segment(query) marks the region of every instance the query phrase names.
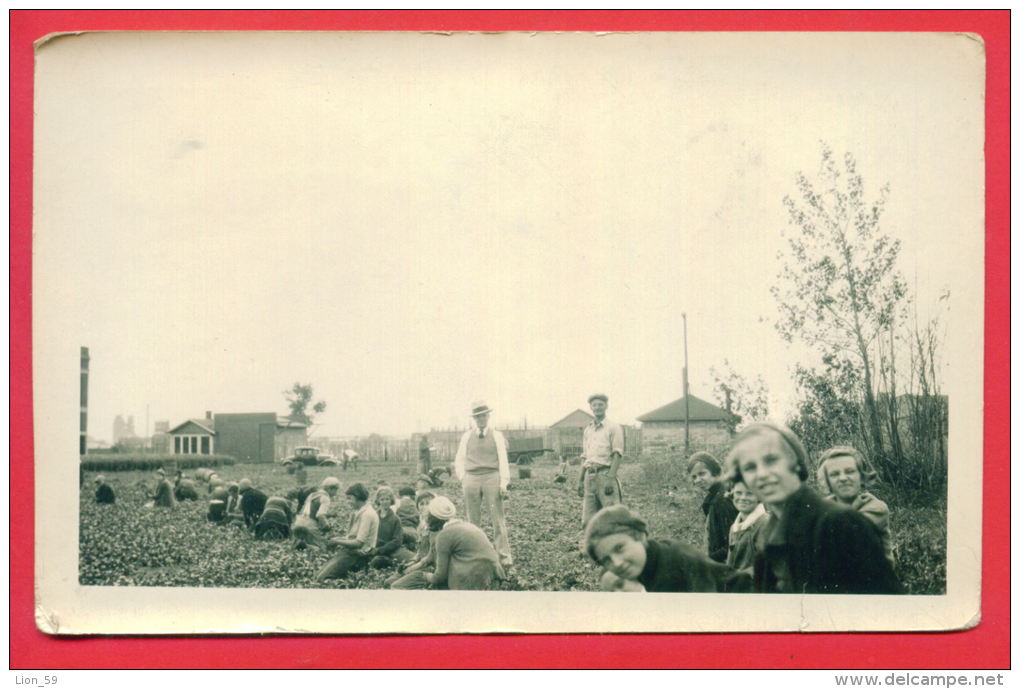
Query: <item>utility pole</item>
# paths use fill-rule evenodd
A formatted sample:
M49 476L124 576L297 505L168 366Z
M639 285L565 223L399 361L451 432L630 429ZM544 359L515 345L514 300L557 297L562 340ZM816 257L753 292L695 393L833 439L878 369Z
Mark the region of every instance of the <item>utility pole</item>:
M685 414L684 424L685 436L685 455L690 455L690 430L689 407L688 361L687 336L687 324L686 313L682 313L683 325L684 347L683 386Z

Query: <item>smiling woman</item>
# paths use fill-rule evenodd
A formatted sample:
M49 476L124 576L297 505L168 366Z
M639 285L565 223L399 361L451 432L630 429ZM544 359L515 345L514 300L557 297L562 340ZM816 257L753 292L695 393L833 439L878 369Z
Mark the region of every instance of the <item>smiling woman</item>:
M824 499L804 484L808 476L807 454L799 439L787 428L769 423L756 423L747 427L737 436L727 461L731 480L743 482L765 504L771 515L758 537L754 567L755 587L758 591L784 593L856 593L889 594L902 592L890 561L886 558L879 535L870 523L858 513Z

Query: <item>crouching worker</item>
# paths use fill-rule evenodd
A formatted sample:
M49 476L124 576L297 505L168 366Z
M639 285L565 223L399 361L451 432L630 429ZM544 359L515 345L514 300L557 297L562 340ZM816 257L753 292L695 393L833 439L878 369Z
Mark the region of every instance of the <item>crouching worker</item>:
M176 499L180 502L186 500L197 501L199 497L195 483L186 476L180 471L178 471L175 478L174 494Z
M414 554L403 546L404 535L401 523L393 509L395 498L393 491L389 486L382 486L377 489L373 505L378 517L378 530L376 546L370 564L374 568L385 568L397 564L407 562L414 558Z
M470 522L455 519L455 507L448 498L440 496L432 500L429 506L428 529L437 533L435 544L435 573L423 575L430 588L457 590L490 590L499 579L505 579L505 574L496 551L482 530Z
M379 516L368 502L369 493L362 483L354 483L345 492L354 511L345 538L331 538L328 546L339 550L321 569L313 578L317 581L334 578L343 578L351 571L362 569L369 563L378 538Z
M292 519L291 504L286 498L275 496L269 498L261 515L255 526L255 537L259 540L284 540L290 536L290 527Z
M104 475L100 475L95 478L96 487L95 500L97 504L115 504L115 495L113 490L106 482Z
M176 506L177 502L173 492L173 487L169 480L167 479L164 470L160 469L156 471L156 478L157 484L154 494L149 498L155 507L163 507L172 508Z
M611 581L611 590L636 590L635 582L649 592L744 592L752 590L752 578L746 573L741 573L712 560L692 547L669 539L648 539L647 526L643 519L623 505L614 505L600 510L586 525L583 546L592 559L618 578L628 580L633 583Z
M326 542L323 532L328 530L328 524L325 519L330 509L332 500L338 494L340 487L340 481L334 477L326 477L320 485L319 489L308 495L300 509L293 523L292 534L296 542L296 547L303 548L310 546L318 548L326 548Z

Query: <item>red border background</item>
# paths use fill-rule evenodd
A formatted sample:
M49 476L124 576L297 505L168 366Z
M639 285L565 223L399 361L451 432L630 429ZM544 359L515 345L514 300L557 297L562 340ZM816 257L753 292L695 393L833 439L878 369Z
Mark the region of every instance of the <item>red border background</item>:
M534 667L847 668L1009 668L1009 645L1009 35L1009 11L603 11L576 12L522 11L37 11L10 11L11 127L11 217L10 238L11 522L10 666L17 669L126 668ZM933 31L978 33L984 40L987 54L985 422L982 622L973 631L930 634L855 634L852 653L832 654L832 644L846 641L838 634L447 636L440 641L426 637L146 638L54 638L35 629L33 610L33 490L31 280L33 41L51 32L90 30L373 30L758 31Z

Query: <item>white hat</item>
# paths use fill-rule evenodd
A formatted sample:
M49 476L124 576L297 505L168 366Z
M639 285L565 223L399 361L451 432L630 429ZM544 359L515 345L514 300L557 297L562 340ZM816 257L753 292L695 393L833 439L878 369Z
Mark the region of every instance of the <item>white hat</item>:
M447 521L456 515L456 509L453 503L447 498L443 496L437 496L429 503L429 511L432 516L443 521Z
M484 414L491 413L492 409L482 400L478 400L472 403L472 407L471 416L478 416Z

